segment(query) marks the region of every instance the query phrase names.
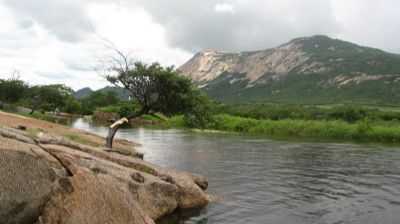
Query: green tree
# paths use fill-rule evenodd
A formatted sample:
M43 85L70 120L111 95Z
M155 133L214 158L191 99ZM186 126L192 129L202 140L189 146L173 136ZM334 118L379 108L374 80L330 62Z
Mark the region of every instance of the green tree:
M216 105L204 94L197 90L193 90L188 97L188 104L184 111L184 122L187 127L196 128L208 128L213 125L213 114L215 114Z
M129 119L146 114L162 113L166 115L171 115L180 113L183 114L198 115L200 110L194 110L195 107L199 107L198 103L202 102L199 94L195 90L189 79L179 75L173 67L163 67L157 63L149 65L140 62L136 62L130 66L125 62L126 67L120 67L114 70L118 74L106 76L108 81L115 85L126 89L130 94L132 98L139 106L137 112L127 118L122 119L111 126L107 140L107 147L111 148L113 139L120 126Z
M58 85L52 85L34 86L29 89L29 104L31 108L31 115L38 109L46 111L53 111L57 109L62 109L66 104L68 99L72 96L73 92L71 88L64 86L66 85L62 85L56 84Z
M95 91L88 96L81 100L83 114L92 114L96 109L96 108L108 106L118 104L120 101L116 93L111 91L101 92L103 91Z
M75 114L80 114L82 112L82 108L81 103L72 96L71 96L66 99L65 104L63 108L63 111L68 113Z
M26 93L28 89L28 85L17 77L12 77L8 79L0 79L0 101L3 101L9 103L15 103L22 99Z

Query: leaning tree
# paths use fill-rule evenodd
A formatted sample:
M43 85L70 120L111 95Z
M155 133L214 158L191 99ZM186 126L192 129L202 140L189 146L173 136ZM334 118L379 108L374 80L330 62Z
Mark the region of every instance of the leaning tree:
M141 116L145 114L150 114L161 113L166 115L170 115L180 113L184 113L190 109L193 105L194 100L191 99L196 95L190 80L184 77L179 75L177 71L172 67L164 67L157 63L150 64L150 65L140 62L131 63L128 56L117 50L118 60L114 58L113 66L110 71L113 73L106 75L107 80L114 85L123 88L129 92L131 99L140 107L131 116L122 118L111 125L106 140L106 147L112 148L113 140L115 135L120 127L130 119Z

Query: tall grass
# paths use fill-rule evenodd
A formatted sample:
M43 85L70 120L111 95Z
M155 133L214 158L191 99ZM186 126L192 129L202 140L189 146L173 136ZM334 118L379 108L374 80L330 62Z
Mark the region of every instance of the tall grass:
M381 123L364 120L354 123L350 123L339 120L295 120L291 119L277 120L262 120L250 118L246 118L224 114L214 115L213 122L209 124L207 128L209 129L250 134L256 134L279 138L299 138L327 140L353 141L368 142L395 143L400 143L400 126L390 125L386 125ZM182 117L173 117L169 122L171 126L180 127L185 126Z

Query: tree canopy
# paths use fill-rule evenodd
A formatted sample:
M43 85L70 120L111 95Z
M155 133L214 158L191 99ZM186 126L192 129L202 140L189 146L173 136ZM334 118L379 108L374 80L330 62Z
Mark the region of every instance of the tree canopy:
M148 65L137 61L131 69L119 72L117 75L111 75L107 76L107 80L113 84L119 86L128 90L132 97L141 107L136 116L144 114L160 112L166 115L170 115L178 113L183 113L189 110L192 94L194 90L190 80L184 77L179 75L173 67L164 68L160 64L155 63Z
M117 67L112 67L112 71L117 74L106 76L108 81L115 85L126 89L130 94L132 98L139 106L139 110L129 118L137 117L145 114L160 113L165 115L184 114L188 123L193 125L202 126L209 120L207 115L209 114L207 106L209 102L208 98L203 95L192 85L191 81L183 76L179 75L177 71L172 67L164 67L157 63L148 65L140 62L130 64L128 58L120 52L117 51L122 58L122 63L117 63ZM119 127L128 119L124 118L110 126L109 132L107 139L106 146L111 148L114 137Z
M0 101L3 101L7 103L14 103L18 101L23 98L26 93L27 88L28 90L28 85L17 77L12 77L8 79L0 79Z
M94 111L99 107L103 107L117 104L121 101L120 100L115 92L109 91L104 92L100 91L95 91L88 96L82 99L81 102L81 110L83 114L90 114Z
M36 110L41 109L39 110L52 111L58 109L60 110L66 106L67 100L71 100L73 92L71 88L64 86L66 85L62 85L56 84L58 85L52 85L34 86L29 89L29 94L30 98L28 101L33 113Z

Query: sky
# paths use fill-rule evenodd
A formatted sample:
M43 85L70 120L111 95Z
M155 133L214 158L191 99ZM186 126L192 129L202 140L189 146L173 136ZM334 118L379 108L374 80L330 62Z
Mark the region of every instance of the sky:
M392 52L400 53L400 1L396 0L213 0L37 0L0 0L0 78L9 78L13 73L33 85L62 83L76 90L85 87L97 89L108 85L99 69L104 58L110 57L113 53L108 46L110 42L117 48L135 59L149 63L157 61L165 66L179 66L191 58L196 52L206 49L237 52L272 48L296 38L321 34L354 42L359 44L383 49Z

